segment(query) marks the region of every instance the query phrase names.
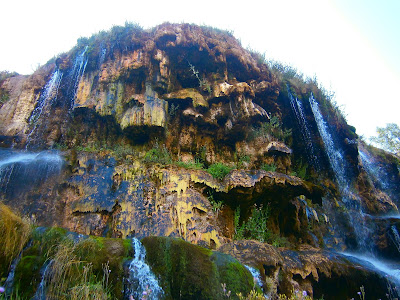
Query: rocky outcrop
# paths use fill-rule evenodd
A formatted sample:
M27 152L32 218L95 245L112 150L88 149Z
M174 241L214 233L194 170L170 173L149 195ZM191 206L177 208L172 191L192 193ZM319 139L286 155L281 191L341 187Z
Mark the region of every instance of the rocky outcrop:
M277 292L282 293L289 294L296 290L305 291L312 297L317 299L321 297L325 299L339 299L347 297L346 295L357 295L363 285L365 289L365 293L373 298L377 298L384 297L388 293L384 283L386 279L360 265L355 265L345 257L332 252L324 251L304 245L296 251L281 249L255 241L239 241L226 244L220 248L220 251L229 254L238 259L241 263L258 268L266 279L269 291L272 295Z
M61 54L30 76L10 76L0 81L0 146L33 149L61 149L57 172L53 173L37 164L37 174L22 171L26 162L18 158L14 164L0 158L1 193L4 201L44 226L61 226L76 233L114 238L140 237L166 255L162 259L165 268L176 254L194 264L190 252L204 254L205 270L213 269L215 282L204 281L205 286L213 284L213 288L204 293L187 283L186 296L208 298L231 272L236 271L247 277L242 268L225 269L225 263L236 265L230 258L187 243L221 250L262 271L265 289L275 296L279 293L290 294L293 289L301 289L314 296L329 299L354 297L360 286L371 286L370 295L381 297L383 284L379 276L366 267L323 249L375 249L387 258L395 257L399 250L397 221L381 218L381 214L398 212L400 179L398 158L359 143L354 128L348 125L323 92L312 82L304 82L285 67L265 63L261 55L245 50L229 32L186 24L163 24L150 30L143 30L133 26L119 27L80 41L70 52ZM170 295L177 296L176 281L188 274L158 270ZM334 146L331 154L326 151L327 144L320 130L321 124L327 127ZM265 243L237 239L257 237ZM20 189L18 180L31 183ZM287 247L277 248L266 242ZM162 254L152 252L153 259ZM243 228L245 235L237 234ZM339 158L339 164L331 163Z

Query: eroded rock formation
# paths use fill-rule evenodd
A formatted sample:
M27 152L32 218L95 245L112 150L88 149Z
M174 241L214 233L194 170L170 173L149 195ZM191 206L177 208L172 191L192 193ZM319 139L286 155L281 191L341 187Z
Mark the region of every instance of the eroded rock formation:
M5 147L24 148L30 150L59 149L62 157L59 172L35 181L25 189L17 190L22 175L13 168L25 168L26 161L11 155L14 164L1 160L1 191L5 203L27 215L42 226L61 226L74 233L124 239L135 236L156 247L169 247L163 259L153 252L151 260L170 259L178 249L203 255L201 261L208 266L224 262L243 272L243 267L224 254L194 248L172 238L180 238L193 244L224 252L261 271L265 292L274 297L279 293L289 294L298 288L323 299L354 298L361 285L365 286L370 296L383 297L386 286L381 276L359 262L350 261L334 251L367 249L388 258L398 256L400 248L397 222L381 215L398 213L400 179L397 159L389 154L358 143L354 127L350 127L315 83L303 81L286 70L265 62L261 55L245 50L231 34L214 29L185 24L164 24L149 30L132 27L115 27L111 31L80 40L75 48L51 61L30 76L11 75L0 82L2 101L0 108L0 144ZM158 273L169 287L168 296L175 298L178 288L170 281L182 275L159 269ZM332 141L328 145L320 128L328 128ZM260 227L269 240L255 241ZM347 163L339 173L333 159ZM222 269L212 276L221 279L227 271ZM22 176L38 176L30 167ZM265 218L252 223L258 211ZM336 155L330 155L327 146L332 147ZM245 234L238 239L240 227ZM195 289L200 298L205 296ZM321 117L316 118L316 108Z

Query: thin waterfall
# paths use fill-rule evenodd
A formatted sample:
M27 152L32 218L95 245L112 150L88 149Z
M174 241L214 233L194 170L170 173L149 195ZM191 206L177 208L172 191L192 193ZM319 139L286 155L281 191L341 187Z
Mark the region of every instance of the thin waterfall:
M49 272L50 271L49 266L50 268L54 260L50 260L41 270L41 280L35 294L33 298L33 300L46 300L46 285L50 275Z
M74 106L79 83L83 76L88 62L88 58L87 58L86 54L88 47L87 45L82 52L78 55L76 57L74 63L74 65L69 75L70 79L70 81L67 95L70 99L69 100L71 104L70 105L70 110L72 110Z
M154 300L159 299L163 294L163 290L159 285L157 280L155 276L151 271L149 265L145 262L146 252L145 248L138 239L132 237L132 245L134 249L134 257L132 261L129 266L129 277L128 281L129 285L126 292L128 297L133 296L134 299L141 299L141 297L145 296L145 299L149 299Z
M318 102L314 98L312 92L309 99L309 100L314 117L317 124L318 130L323 141L328 158L342 193L346 195L350 193L349 186L349 180L345 174L345 170L347 170L347 164L345 160L342 152L335 144L321 113L319 109Z
M365 151L359 150L359 155L361 159L362 164L373 184L375 188L378 188L384 190L389 190L390 188L390 184L385 180L387 176L387 173L379 167L379 165L375 162L373 157L372 157Z
M399 252L400 254L400 236L395 225L392 225L391 228L391 232L392 234L390 236L397 249Z
M11 295L14 283L15 271L17 266L21 259L22 255L22 253L20 253L17 258L14 259L10 267L10 271L4 284L6 295Z
M261 289L263 286L263 284L260 272L259 270L247 265L244 265L247 269L252 275L253 276L254 284L259 286Z
M101 49L99 56L99 69L100 69L102 64L104 63L107 51L107 49L102 46Z
M28 149L32 141L32 139L38 135L39 128L42 124L42 114L48 113L52 105L57 99L58 92L61 82L63 75L61 71L57 69L53 73L50 79L43 89L36 106L27 122L31 125L31 129L27 136L27 141L26 148Z
M318 103L314 98L312 92L309 99L309 100L320 135L323 141L328 158L335 175L343 201L349 211L348 215L356 236L359 249L371 249L372 247L370 242L369 235L371 232L371 228L367 226L362 210L360 197L350 189L351 178L346 175L346 170L348 169L348 165L340 148L336 145L319 109Z
M290 101L291 107L301 131L302 138L306 146L307 151L307 155L311 163L317 171L320 169L319 162L316 152L313 145L313 142L309 128L309 125L305 117L303 105L301 101L296 97L293 96L290 91L287 85L288 94Z

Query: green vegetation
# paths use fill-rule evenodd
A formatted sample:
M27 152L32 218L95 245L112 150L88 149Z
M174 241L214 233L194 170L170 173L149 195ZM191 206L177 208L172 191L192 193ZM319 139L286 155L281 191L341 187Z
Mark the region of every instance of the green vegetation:
M1 202L0 203L0 230L1 234L0 239L0 259L1 263L0 272L0 278L2 278L6 273L8 269L14 258L16 258L25 246L31 235L32 227L29 221L20 217L20 216L11 211L9 207Z
M199 73L196 69L194 65L193 65L188 61L189 66L191 71L196 78L198 79L199 83L199 87L201 88L205 88L211 96L212 91L211 86L207 79L203 76L203 78L200 78Z
M298 291L293 291L291 296L289 296L289 297L283 294L280 294L279 297L280 300L311 300L313 299L309 296L307 294L305 291L300 291L296 290Z
M200 170L204 168L204 167L203 163L202 163L197 160L193 161L188 161L190 162L177 161L173 163L178 166L183 168L188 169Z
M221 253L212 251L196 245L194 245L180 239L165 237L147 237L141 240L146 249L147 260L153 271L160 280L160 283L164 291L166 299L223 299L224 295L220 284L225 284L226 290L230 290L234 296L238 293L248 294L253 286L253 279L251 273L235 259L228 255Z
M75 241L72 234L63 229L54 227L49 229L38 228L33 232L31 245L22 252L21 259L16 268L14 282L14 295L18 291L18 299L29 299L34 295L42 277L42 272L46 266L46 293L47 299L98 299L121 298L123 287L122 279L123 273L123 261L129 257L130 246L126 246L124 240L95 237L90 237Z
M156 163L165 165L173 163L172 162L171 156L168 150L164 145L161 147L156 143L153 148L146 152L145 156L144 157L144 162L147 163Z
M254 206L250 217L240 225L240 210L239 206L235 211L234 220L235 232L234 239L238 240L243 239L252 239L257 240L271 244L276 247L288 246L288 242L286 238L282 237L277 234L273 233L270 229L267 228L267 223L269 215L269 207L259 207Z
M9 99L9 95L6 91L0 90L0 104L2 104L8 101Z
M5 71L1 71L0 74L0 83L5 80L12 77L19 75L18 73L14 72Z
M262 292L258 291L257 291L253 289L247 296L243 296L240 292L238 295L239 300L265 300L265 297Z
M393 123L389 123L384 127L377 127L377 132L378 136L377 137L373 137L372 136L371 141L381 146L386 150L394 153L400 155L400 128L397 124Z
M214 210L217 214L217 218L219 212L222 208L224 205L223 201L218 201L214 199L214 195L212 191L208 191L208 196L207 198L213 207L213 212Z
M214 178L221 180L234 168L221 163L216 163L211 165L210 165L207 170L207 172L211 174Z
M302 159L295 164L295 171L290 175L295 176L296 176L302 179L306 179L307 174L308 164L303 162Z
M270 122L263 122L259 128L253 129L252 139L261 136L269 140L278 140L290 145L290 143L292 136L292 130L290 129L283 129L282 127L282 123L279 117L275 115L268 121Z
M261 167L261 169L266 171L269 172L275 172L277 167L276 166L275 164L263 164Z
M48 271L46 295L47 299L89 299L81 297L88 297L89 293L92 299L105 299L109 298L107 290L109 271L108 264L104 266L104 270L108 271L102 275L103 281L98 280L93 271L92 263L86 260L92 258L99 250L96 240L92 239L84 240L76 244L71 239L64 239L61 243L57 245L55 253L51 258ZM68 297L69 293L72 297Z
M237 161L236 165L237 169L241 169L247 164L251 162L251 157L248 155L244 153L241 153L235 152L234 157L235 157L235 161Z

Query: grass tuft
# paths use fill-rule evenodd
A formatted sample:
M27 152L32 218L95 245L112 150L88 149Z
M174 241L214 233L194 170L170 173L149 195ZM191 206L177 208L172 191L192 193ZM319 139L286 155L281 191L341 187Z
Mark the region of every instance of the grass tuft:
M11 263L14 258L18 256L29 239L32 231L32 227L29 221L23 218L16 214L5 204L0 202L0 233L1 231L0 240L0 260L8 267Z

